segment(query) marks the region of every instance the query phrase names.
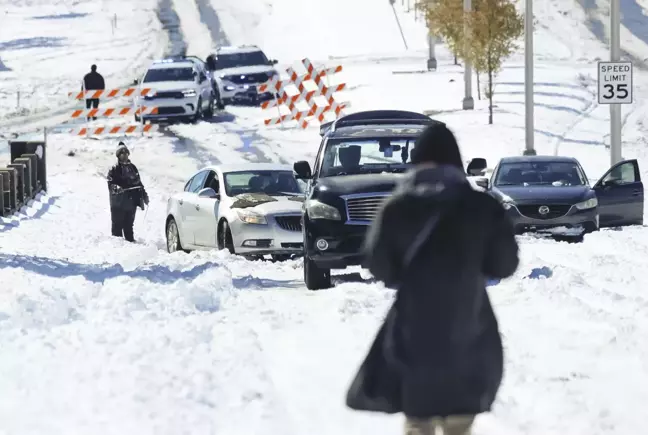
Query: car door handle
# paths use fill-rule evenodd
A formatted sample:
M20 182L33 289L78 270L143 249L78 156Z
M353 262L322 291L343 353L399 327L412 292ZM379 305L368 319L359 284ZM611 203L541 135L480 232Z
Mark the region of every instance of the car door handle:
M638 196L642 194L643 193L642 190L634 190L632 194L634 196Z

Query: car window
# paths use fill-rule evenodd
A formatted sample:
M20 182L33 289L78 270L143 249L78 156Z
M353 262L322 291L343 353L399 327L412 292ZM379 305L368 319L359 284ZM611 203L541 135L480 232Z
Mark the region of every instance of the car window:
M261 51L254 51L252 52L236 53L218 54L216 60L216 69L222 69L239 67L244 66L265 65L269 64L269 61L265 54Z
M219 193L219 180L216 172L210 170L204 182L203 187L204 188L211 188L217 193Z
M190 191L190 186L192 182L194 179L194 177L193 177L187 181L184 187L184 191L186 192Z
M180 68L170 68L154 69L148 70L142 82L153 82L176 81L194 81L194 69L190 67L182 67Z
M278 196L288 194L300 194L303 192L296 180L292 171L278 171L245 171L225 173L224 175L225 193L230 197L245 193L264 193L270 195Z
M198 193L203 187L206 178L209 172L210 171L203 171L194 176L194 177L189 187L189 191L194 193Z
M413 144L413 140L398 138L382 138L378 139L329 139L322 157L322 163L320 176L325 177L339 175L389 171L396 172L404 171L409 167L410 157L410 148Z
M550 162L520 162L502 163L499 167L494 185L497 186L524 186L528 187L535 186L551 185L556 187L565 186L579 186L586 185L587 181L585 175L579 165L573 162L564 162L560 161Z
M604 183L608 183L612 182L615 184L628 184L637 182L635 171L635 167L634 162L626 162L614 168L603 180Z

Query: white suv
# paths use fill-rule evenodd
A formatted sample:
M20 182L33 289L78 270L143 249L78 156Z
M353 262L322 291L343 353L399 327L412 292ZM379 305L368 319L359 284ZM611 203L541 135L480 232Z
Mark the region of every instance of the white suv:
M135 97L137 106L153 107L157 108L157 114L144 114L143 119L184 119L194 121L204 117L210 118L213 116L215 99L213 87L206 70L199 64L190 60L180 58L176 59L171 58L157 61L147 70L142 79L135 82L142 89L151 88L156 94L143 97L139 96Z
M267 92L260 95L257 91L257 86L267 81L271 78L279 74L275 68L277 60L269 60L263 51L254 45L247 45L234 47L221 47L213 54L207 57L206 62L207 68L211 70L216 78L221 99L225 105L235 102L246 102L255 104L259 102L273 98L274 94Z

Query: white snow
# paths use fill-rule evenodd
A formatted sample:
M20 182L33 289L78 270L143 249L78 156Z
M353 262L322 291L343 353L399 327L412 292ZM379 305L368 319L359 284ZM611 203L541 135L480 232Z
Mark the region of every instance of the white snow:
M168 43L156 15L157 0L69 1L45 1L37 0L23 1L1 0L0 7L0 128L38 115L50 114L63 110L71 112L78 105L67 93L80 91L82 78L90 69L91 64L96 64L100 73L105 77L107 88L119 88L129 84L153 58L160 56Z
M52 133L48 140L49 192L0 229L0 430L10 434L150 434L287 435L392 434L402 432L402 417L354 413L344 407L345 391L394 295L375 282L361 281L349 271L337 276L335 289L311 293L303 288L300 260L277 264L249 261L218 252L167 255L163 250L166 201L197 168L213 162L312 160L320 143L316 123L307 129L264 127L262 109L233 107L217 121L171 127L179 138L163 133L126 139L151 197L150 210L138 213L135 228L138 244L132 245L109 237L108 192L103 176L114 161L116 139L90 140ZM514 277L490 288L506 347L506 376L493 413L478 417L475 435L589 435L606 434L643 435L648 391L648 301L643 270L648 249L647 229L636 227L587 235L582 244L567 244L530 236L520 236L522 264ZM345 67L341 79L352 87L341 98L352 101L352 111L374 108L397 108L432 112L457 132L465 159L482 155L493 165L503 154L519 154L524 146L523 59L516 54L497 78L495 125L487 126L486 101L478 101L475 112L460 111L463 94L462 70L441 45L437 73L413 73L424 68L427 54L423 25L396 4L411 50L405 52L389 6L361 0L320 4L315 1L212 0L231 43L258 43L284 64L294 64L304 57ZM595 99L595 60L606 57L605 47L587 30L585 13L573 2L551 1L536 8L536 147L540 153L572 155L580 159L592 180L608 168L608 110ZM638 159L645 179L648 175L644 120L648 110L640 97L633 106L624 107L624 157ZM217 45L196 12L210 4L176 0L182 27L192 50L208 50ZM635 95L645 94L648 81L644 71L635 71Z

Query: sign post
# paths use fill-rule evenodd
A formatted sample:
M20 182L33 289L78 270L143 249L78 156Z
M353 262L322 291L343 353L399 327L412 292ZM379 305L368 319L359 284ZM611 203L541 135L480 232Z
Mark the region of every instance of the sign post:
M610 105L611 126L610 135L610 142L611 164L614 165L622 160L621 145L621 104L633 104L633 66L631 62L617 61L609 62L598 62L598 103Z

